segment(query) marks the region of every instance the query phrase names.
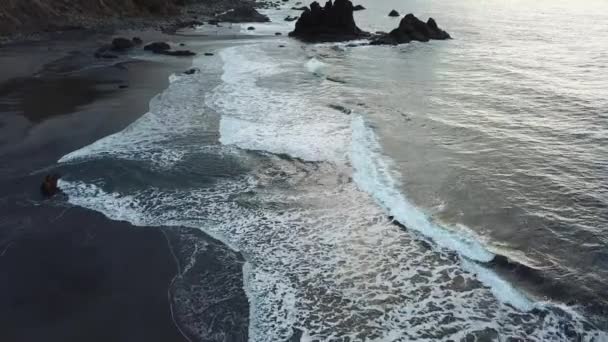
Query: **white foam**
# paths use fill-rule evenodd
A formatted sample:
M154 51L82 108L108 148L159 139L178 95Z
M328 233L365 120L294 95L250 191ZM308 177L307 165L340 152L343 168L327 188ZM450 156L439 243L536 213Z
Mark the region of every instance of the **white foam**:
M429 237L440 246L457 252L473 260L484 262L491 261L494 255L486 250L478 241L476 237L461 231L457 233L446 230L431 221L428 216L410 202L399 190L399 184L396 180L397 178L393 173L389 160L381 154L381 148L374 133L365 123L362 117L358 116L353 119L352 126L352 146L351 159L354 170L354 179L359 187L373 196L379 204L389 212L398 221L409 228L418 231L424 235Z
M288 90L268 89L257 86L257 81L262 78L275 77L294 65L294 61L279 61L265 53L261 47L252 45L234 47L223 50L220 54L225 63L222 79L224 83L212 91L206 98L206 104L222 114L220 125L221 143L232 144L244 149L266 151L279 154L286 154L309 161L325 161L344 162L347 158L347 148L350 137L349 118L342 113L338 113L321 104L312 104L307 98Z
M103 138L87 146L72 152L60 158L59 163L72 162L82 159L109 157L132 160L145 160L165 169L171 167L183 159L185 152L174 140L179 136L187 136L203 129L208 123L204 116L205 112L203 104L191 100L203 96L204 88L204 80L200 74L189 75L179 74L174 74L169 77L170 85L163 93L156 96L150 101L150 110L123 130ZM206 65L195 58L195 65L203 71Z
M531 311L536 305L522 293L516 289L509 283L492 271L471 261L463 260L462 263L464 268L471 273L476 275L479 280L490 288L495 297L506 303L510 304L522 311Z
M322 62L316 58L312 57L305 65L306 69L311 73L312 73L319 75L323 75L328 67L327 63Z
M541 341L564 336L561 326L564 320L582 332L582 320L565 317L558 312L548 311L540 315L523 312L526 307L513 292L506 298L518 305L498 301L492 289L478 284L489 275L478 270L466 271L466 266L439 250L430 250L419 242L419 233L401 229L387 221L385 209L409 227L431 236L440 246L468 253L470 258L483 261L491 257L471 242L443 231L399 195L389 163L382 156L377 139L361 118L338 113L293 90L266 89L258 84L260 80L302 69L303 60L277 60L264 52L265 45L231 47L219 54L225 62L223 83L206 96L205 101L223 116L219 127L211 127L200 99L206 91L198 75L175 78L167 91L155 99L151 111L124 131L95 143L66 159L75 162L87 162L86 158L137 159L154 166L154 151L179 151L183 159L208 147L208 153L222 154L234 150L225 146L205 146L199 139L182 139L200 131L219 129L222 142L243 148L288 154L314 163L282 158L265 153L248 156L256 161L252 170L241 176L217 180L208 186L160 190L152 186L135 190L118 186L110 192L103 190L103 184L94 185L68 179L59 183L71 203L99 211L112 219L125 220L138 225L191 227L200 229L243 254L247 260L244 270L246 292L251 303L250 336L253 341L283 341L289 339L293 326L305 332L304 340L366 339L372 341L462 339L471 331L494 329L503 337L519 336L531 341ZM168 166L163 175L170 177L173 170ZM350 159L355 171L348 168ZM353 174L356 184L349 179Z

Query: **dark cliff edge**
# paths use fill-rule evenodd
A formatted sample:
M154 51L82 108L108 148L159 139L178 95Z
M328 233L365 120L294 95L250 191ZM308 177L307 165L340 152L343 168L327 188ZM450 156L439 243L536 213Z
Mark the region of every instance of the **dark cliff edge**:
M261 15L255 9L259 5L253 0L2 0L0 4L0 38L15 40L20 40L43 33L86 29L111 31L120 29L131 28L141 29L146 28L155 28L162 29L166 27L177 26L182 22L197 20L213 20L218 14L240 8L241 13L251 14L251 18L244 16L241 21L248 21Z

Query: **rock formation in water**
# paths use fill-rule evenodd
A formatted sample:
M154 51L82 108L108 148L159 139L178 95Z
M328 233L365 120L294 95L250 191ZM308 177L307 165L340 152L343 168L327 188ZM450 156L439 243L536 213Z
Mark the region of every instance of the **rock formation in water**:
M374 45L394 45L406 43L413 41L417 41L426 42L430 40L443 40L451 38L449 34L443 30L439 28L437 24L433 18L429 18L426 23L420 20L412 14L407 14L400 22L399 27L386 34L382 34L372 39L371 44Z
M322 8L319 3L315 1L301 15L295 26L295 30L288 35L307 41L317 42L338 41L343 41L364 38L370 35L358 28L355 22L353 14L355 8L350 0L335 0L335 3L330 0Z
M50 198L57 194L60 191L58 185L59 175L47 175L43 181L40 188L42 195L46 198Z
M256 9L251 6L240 6L215 17L219 20L223 22L269 22L270 20L267 16L259 13Z
M392 10L388 15L388 16L393 17L399 17L400 15L398 11L394 10Z

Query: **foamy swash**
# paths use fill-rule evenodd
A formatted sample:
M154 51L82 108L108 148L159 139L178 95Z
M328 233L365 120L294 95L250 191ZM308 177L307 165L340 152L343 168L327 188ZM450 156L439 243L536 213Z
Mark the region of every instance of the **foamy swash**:
M361 115L346 115L327 106L332 100L308 92L297 79L279 87L272 87L272 81L311 67L313 72L318 68L307 58L281 58L283 52L273 42L262 41L231 47L219 53L224 63L220 84L211 90L205 88L205 73L176 77L165 92L151 101L150 112L124 130L66 156L60 161L78 164L123 160L135 161L149 172L176 181L198 177L196 160L234 160L242 163L243 173L230 177L215 177L213 182L169 187L140 186L136 188L104 180L91 184L69 174L60 184L72 203L104 213L108 217L143 225L184 226L201 229L242 253L248 261L244 270L246 291L251 303L250 336L251 341L279 341L289 339L295 327L305 332L303 337L313 340L364 339L384 341L407 339L430 341L449 338L455 340L491 334L522 337L528 340L566 339L564 327L581 334L586 331L585 339L606 336L591 330L583 318L550 305L533 303L494 273L476 264L493 258L475 238L442 229L407 200L398 190L397 178L374 133ZM303 48L297 42L284 41L293 55ZM310 83L325 81L313 73L300 76ZM200 138L220 132L220 144ZM419 234L431 238L438 248L429 248ZM403 230L388 219L389 214L409 228ZM194 65L203 68L204 61L196 59ZM122 178L137 180L136 173ZM324 70L332 66L324 61Z

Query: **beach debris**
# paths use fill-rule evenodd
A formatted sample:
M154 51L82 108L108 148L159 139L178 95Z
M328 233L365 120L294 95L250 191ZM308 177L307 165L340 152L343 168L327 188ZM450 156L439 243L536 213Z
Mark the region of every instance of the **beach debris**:
M60 177L60 176L56 174L54 175L46 175L41 186L41 192L45 198L50 198L57 194L59 191L58 185L58 181Z

